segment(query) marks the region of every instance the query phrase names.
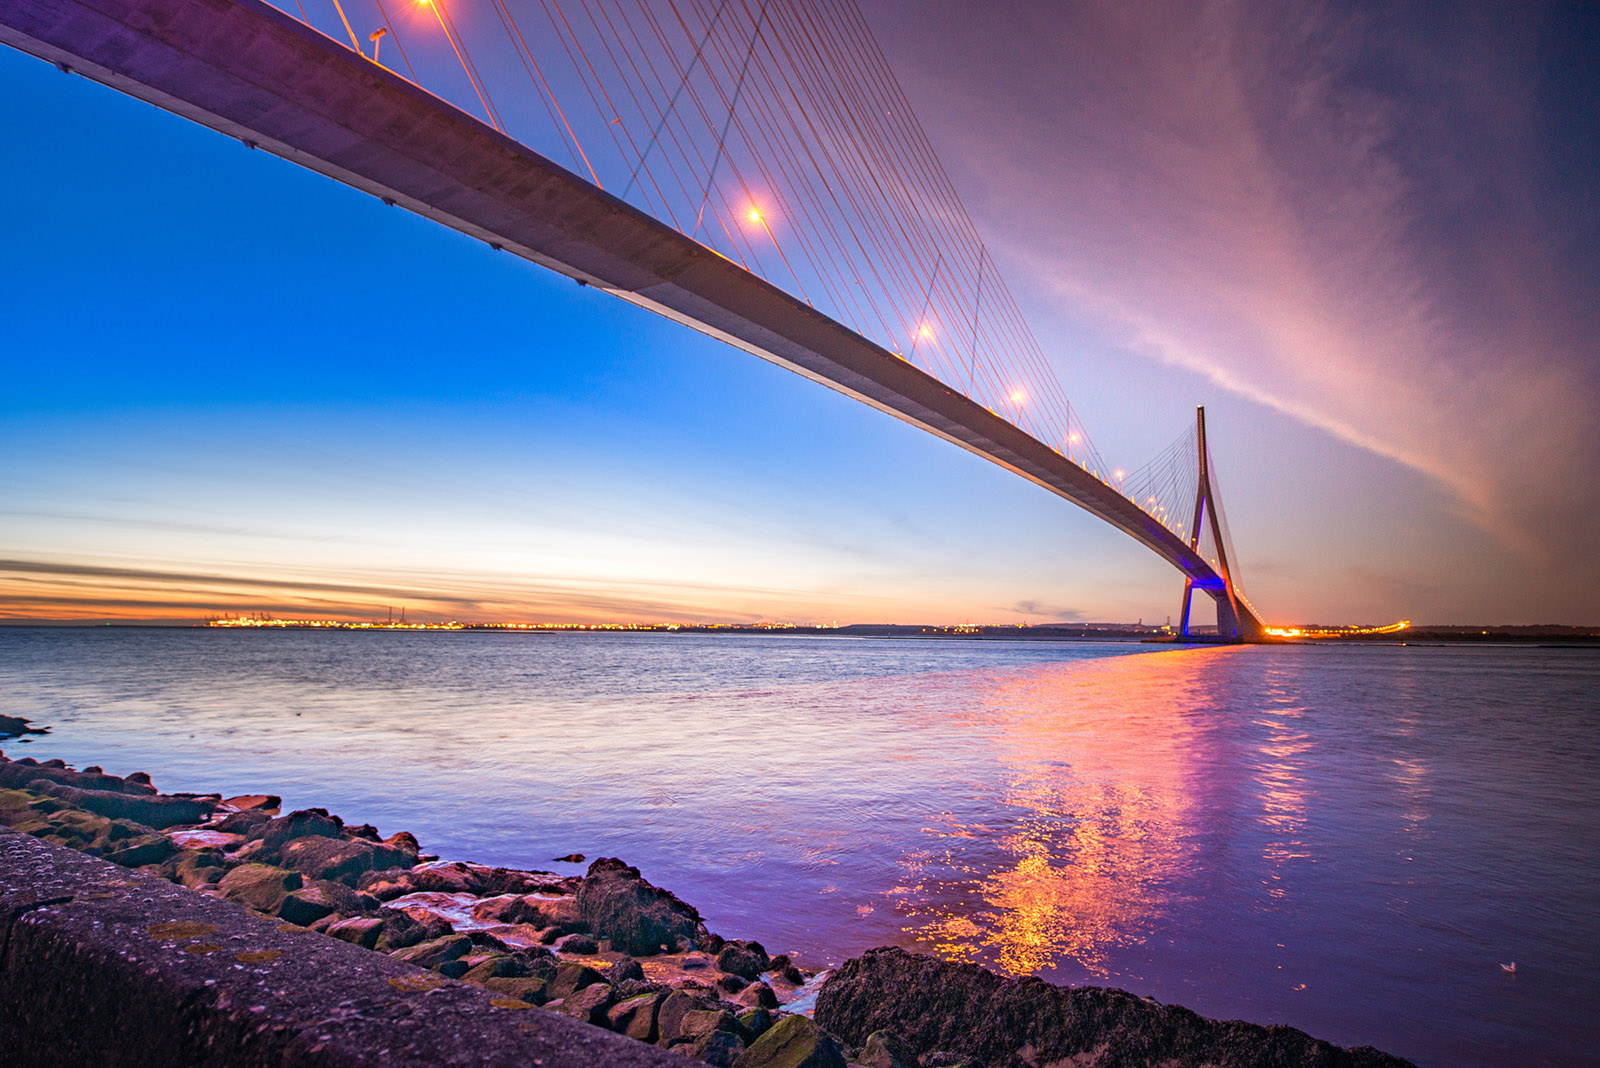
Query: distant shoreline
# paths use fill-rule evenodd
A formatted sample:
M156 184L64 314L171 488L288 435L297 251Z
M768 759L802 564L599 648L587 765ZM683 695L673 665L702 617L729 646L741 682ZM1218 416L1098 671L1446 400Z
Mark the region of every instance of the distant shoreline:
M881 624L855 624L837 627L764 624L515 624L475 623L387 625L352 621L276 621L263 625L212 628L204 622L140 621L0 620L0 627L66 629L196 629L422 633L593 634L682 634L1000 641L1113 642L1172 642L1173 634L1164 628L1113 624L967 625L957 626ZM1600 626L1518 625L1489 626L1411 626L1401 639L1394 633L1285 638L1265 643L1286 645L1373 644L1393 646L1444 645L1510 645L1552 647L1600 647ZM1197 644L1211 644L1203 631L1196 633Z

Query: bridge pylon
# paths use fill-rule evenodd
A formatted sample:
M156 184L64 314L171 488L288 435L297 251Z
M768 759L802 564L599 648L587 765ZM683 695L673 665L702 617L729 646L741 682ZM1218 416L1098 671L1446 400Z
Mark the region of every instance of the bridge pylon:
M1213 597L1216 604L1217 640L1241 642L1261 639L1263 631L1262 624L1237 588L1228 555L1227 540L1224 536L1222 513L1212 474L1206 434L1205 409L1201 405L1197 408L1198 474L1193 520L1190 528L1189 547L1197 553L1202 532L1209 528L1216 551L1214 566L1221 583L1214 587L1198 586L1193 575L1185 577L1178 640L1194 640L1190 625L1193 594L1198 587Z

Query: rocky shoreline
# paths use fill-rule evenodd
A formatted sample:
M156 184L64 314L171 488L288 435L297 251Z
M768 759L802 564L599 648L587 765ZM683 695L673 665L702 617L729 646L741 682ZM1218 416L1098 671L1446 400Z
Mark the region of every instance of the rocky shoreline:
M749 940L729 940L708 930L696 909L616 858L596 859L582 877L490 867L428 856L408 831L383 837L370 825L349 825L321 808L282 813L273 795L161 794L145 774L110 775L97 766L76 770L59 760L8 759L0 752L0 824L132 868L436 973L417 973L418 989L454 980L486 988L499 1008L542 1008L724 1068L1018 1068L1182 1065L1398 1068L1409 1063L1367 1047L1342 1049L1290 1028L1214 1021L1117 990L1054 987L1035 979L1017 980L895 949L873 950L829 973L815 974Z

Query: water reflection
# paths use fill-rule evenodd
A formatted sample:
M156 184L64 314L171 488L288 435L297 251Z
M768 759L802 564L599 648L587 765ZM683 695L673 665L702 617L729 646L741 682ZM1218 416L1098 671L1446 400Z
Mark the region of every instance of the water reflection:
M1046 667L1006 674L974 702L995 747L1000 784L975 821L950 812L926 831L927 847L907 856L905 885L896 888L907 936L947 958L983 962L1012 974L1031 974L1069 959L1094 976L1110 975L1112 951L1142 942L1173 906L1182 878L1194 865L1200 829L1196 811L1210 789L1212 682L1219 661L1236 654L1233 649L1169 651L1069 667Z
M1309 848L1301 838L1306 816L1305 768L1312 741L1299 725L1307 710L1286 671L1271 667L1263 678L1267 704L1253 724L1267 733L1259 748L1256 780L1260 788L1261 822L1266 833L1261 856L1267 864L1262 876L1267 893L1275 899L1285 895L1284 868L1293 862L1310 858Z
M1392 731L1401 745L1395 745L1390 777L1398 788L1403 804L1402 813L1403 827L1409 839L1424 835L1431 799L1428 764L1419 753L1420 727L1418 709L1424 705L1422 689L1414 668L1407 663L1397 674L1389 714Z

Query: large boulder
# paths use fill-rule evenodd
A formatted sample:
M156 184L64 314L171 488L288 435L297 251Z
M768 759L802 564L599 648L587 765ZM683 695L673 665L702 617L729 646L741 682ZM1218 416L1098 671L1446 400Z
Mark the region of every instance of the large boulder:
M518 956L505 954L491 956L476 963L461 977L463 981L480 985L492 978L525 978L529 976L529 969L526 962Z
M606 1025L606 1014L614 999L613 988L608 984L601 982L588 985L566 996L562 999L559 1011L583 1022L602 1026Z
M277 854L289 841L310 836L314 837L341 838L343 823L339 817L331 815L323 807L296 811L269 821L260 831L262 848L270 854Z
M676 1051L718 1068L731 1068L745 1049L745 1043L741 1037L731 1031L715 1030L703 1035L686 1045L677 1047Z
M415 854L408 855L377 843L322 836L307 836L289 840L280 848L281 866L298 871L313 879L341 882L354 886L359 875L376 870L386 870L415 863Z
M550 999L565 998L588 986L606 982L606 977L596 969L577 962L564 962L557 967L547 992Z
M73 808L50 808L57 803L52 798L31 804L10 822L15 829L53 843L85 851L96 857L112 847L112 820Z
M1406 1068L1410 1063L1368 1047L1343 1049L1290 1028L1208 1020L1182 1007L1157 1004L1121 990L1092 987L1061 988L1034 978L1003 978L976 965L952 963L894 948L872 950L835 970L818 994L816 1022L854 1046L863 1045L874 1032L887 1029L898 1033L921 1058L936 1050L953 1052L985 1068L1023 1068L1027 1065L1066 1062L1090 1068L1117 1065L1225 1065L1229 1068L1280 1068L1285 1065L1316 1065L1320 1068Z
M560 951L569 954L590 956L598 954L600 950L598 942L591 936L584 934L573 934L565 939L559 946Z
M220 851L212 849L183 850L174 860L171 878L187 888L197 889L216 884L227 872L226 863Z
M668 994L657 1011L658 1041L664 1045L679 1040L697 1037L707 1029L699 1025L707 1018L703 1014L714 1014L723 1010L720 1001L713 996L698 996L683 990L675 990ZM692 1016L695 1022L686 1025Z
M380 870L360 878L357 887L385 900L418 892L466 893L481 897L489 895L570 894L577 888L577 880L548 873L518 871L461 862L432 862L404 870ZM408 846L415 841L408 833L391 837L382 846L403 854ZM523 922L518 919L503 922Z
M699 1009L684 1013L678 1021L676 1038L697 1039L713 1031L725 1031L739 1035L742 1029L736 1017L729 1011L719 1008Z
M614 961L609 973L609 980L614 984L631 980L642 981L645 977L643 969L639 962L628 956L621 956Z
M598 937L610 939L614 949L635 956L651 955L693 943L700 920L698 911L669 892L645 881L636 869L615 858L601 858L592 864L577 894L577 902L581 918Z
M757 942L732 941L725 942L723 948L717 953L716 964L721 970L738 976L746 980L755 980L770 967L770 961L763 947Z
M667 995L660 991L653 991L631 997L612 1006L607 1012L607 1025L613 1030L643 1042L654 1042L657 1038L657 1012Z
M379 938L383 931L385 920L379 916L350 916L333 923L325 929L325 933L335 938L369 949L375 949Z
M525 924L545 929L551 939L575 932L587 932L590 927L582 920L576 896L535 895L502 896L481 900L473 909L474 918L496 923Z
M273 817L265 812L257 810L246 810L228 814L209 828L224 833L237 834L247 838L257 838L272 821Z
M436 970L445 964L458 961L473 949L472 939L468 935L450 934L421 943L393 952L394 959L422 967Z
M846 1060L839 1044L813 1021L803 1016L791 1015L778 1020L734 1062L734 1068L846 1068Z
M60 799L74 807L111 819L126 819L156 829L179 825L197 824L208 818L214 808L214 802L205 798L182 797L79 788L52 782L41 782L33 785L33 789Z
M771 1026L775 1016L771 1010L760 1008L743 1010L737 1017L744 1034L750 1042L761 1036Z
M15 737L30 733L37 734L49 734L49 728L32 726L29 719L4 715L0 715L0 739Z
M309 926L318 920L335 913L350 914L362 913L377 907L376 899L358 892L343 884L326 880L317 880L287 894L277 910L277 915L287 922L300 926Z
M126 867L139 867L149 864L158 864L172 855L176 848L171 840L165 834L151 833L140 836L113 841L101 855L102 859Z
M779 1004L775 993L766 982L757 982L749 985L737 993L733 1000L736 1004L750 1008L776 1009Z
M238 795L226 799L221 803L229 808L241 811L268 810L277 811L281 806L281 798L276 795L265 794Z
M288 894L303 887L303 879L300 873L287 871L265 864L243 864L227 873L216 885L217 890L228 899L266 913L274 913Z
M64 762L52 761L42 764L31 758L13 761L0 756L0 788L27 788L32 783L51 782L86 789L135 794L152 794L156 792L147 779L137 782L104 773L98 766L77 771L65 766Z
M449 924L437 918L420 921L399 910L381 907L376 914L383 920L383 928L378 937L375 948L384 952L389 952L446 936L453 932Z

